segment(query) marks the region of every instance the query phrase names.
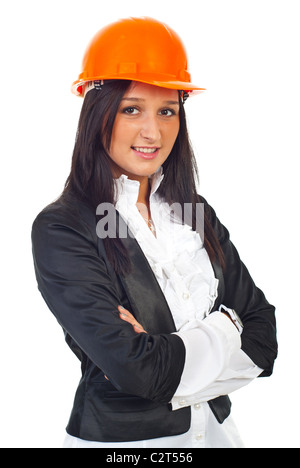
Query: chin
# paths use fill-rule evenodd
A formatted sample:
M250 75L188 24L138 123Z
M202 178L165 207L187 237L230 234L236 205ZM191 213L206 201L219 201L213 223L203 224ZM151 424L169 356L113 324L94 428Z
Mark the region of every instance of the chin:
M154 165L156 166L150 165L146 165L149 167L140 168L142 169L132 168L132 170L128 169L128 170L124 168L123 172L122 173L126 175L128 175L129 178L135 178L148 177L154 174L161 165Z

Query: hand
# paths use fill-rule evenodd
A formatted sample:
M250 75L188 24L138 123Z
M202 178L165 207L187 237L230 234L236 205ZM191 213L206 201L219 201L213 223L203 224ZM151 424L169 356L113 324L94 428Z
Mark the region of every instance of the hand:
M121 306L118 306L118 310L120 314L120 318L125 321L129 323L133 326L134 331L137 333L147 333L142 326L143 325L140 325L131 313L127 310Z

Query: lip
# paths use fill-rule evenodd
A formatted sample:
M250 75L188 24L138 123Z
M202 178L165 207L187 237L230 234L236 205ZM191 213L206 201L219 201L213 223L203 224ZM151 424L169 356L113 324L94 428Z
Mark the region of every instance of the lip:
M160 148L156 147L156 151L152 153L147 153L141 152L136 150L135 147L131 147L135 154L143 159L150 160L155 159L158 155ZM141 148L154 149L154 147L139 147Z

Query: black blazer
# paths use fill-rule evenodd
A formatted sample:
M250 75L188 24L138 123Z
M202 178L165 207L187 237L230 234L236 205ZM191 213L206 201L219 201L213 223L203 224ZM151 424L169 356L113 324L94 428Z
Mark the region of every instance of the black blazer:
M68 434L87 440L116 442L148 439L181 434L189 430L191 414L189 406L172 412L170 402L179 384L185 361L185 348L181 338L173 334L176 330L169 307L146 258L135 239L129 237L122 239L129 252L134 267L132 272L126 276L116 275L107 259L102 239L98 238L96 232L96 216L86 205L75 198L71 197L54 202L44 209L34 221L32 231L33 255L38 288L47 304L64 330L66 342L81 361L82 377L79 383L67 429ZM218 220L213 209L205 201L205 208L225 253L226 269L224 276L218 263L213 265L216 276L219 280L218 298L214 310L222 303L238 312L244 323L242 338L242 348L258 366L264 369L263 376L271 375L277 350L274 310L254 283L230 240L228 231ZM209 402L210 407L220 424L229 415L231 403L228 396L222 396ZM117 310L119 303L131 311L149 334L136 334L131 325L121 320Z

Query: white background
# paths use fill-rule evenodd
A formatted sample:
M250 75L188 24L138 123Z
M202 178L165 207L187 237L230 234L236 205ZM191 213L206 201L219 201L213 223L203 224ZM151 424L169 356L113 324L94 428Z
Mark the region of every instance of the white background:
M193 81L207 89L206 93L190 99L186 105L192 141L199 165L202 193L215 208L220 219L229 228L232 238L258 286L263 289L269 301L277 306L278 332L280 354L272 378L259 380L232 395L234 417L247 447L285 448L300 447L299 414L299 175L300 72L299 67L300 21L299 0L201 0L101 1L53 0L49 2L22 0L2 3L1 12L1 247L1 345L0 446L15 448L61 447L80 372L79 363L64 343L63 334L38 292L32 264L30 232L32 223L38 212L60 194L69 171L77 123L82 101L70 93L70 85L78 76L84 51L91 37L107 23L129 16L151 16L167 23L180 34L188 50Z

